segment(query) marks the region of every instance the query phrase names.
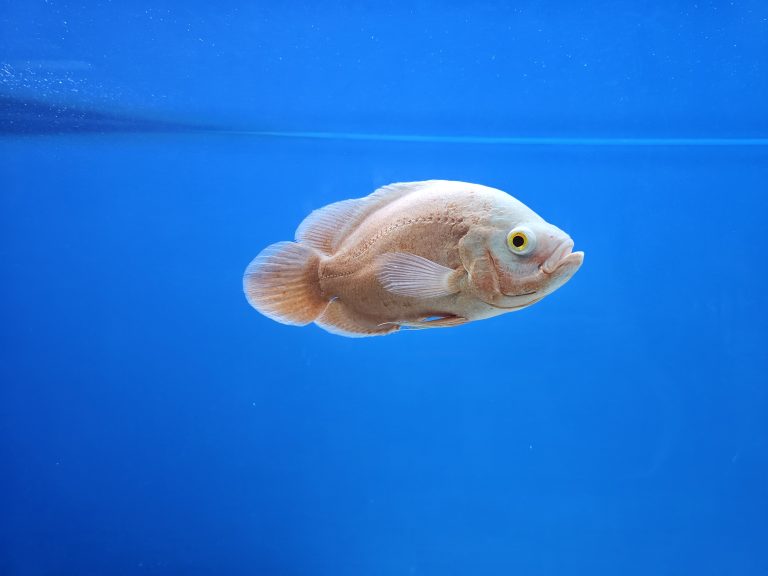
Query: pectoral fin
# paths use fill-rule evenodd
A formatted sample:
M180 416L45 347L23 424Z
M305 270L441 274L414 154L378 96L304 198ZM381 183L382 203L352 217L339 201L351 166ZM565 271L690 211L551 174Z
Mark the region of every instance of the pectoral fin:
M414 254L398 252L382 255L378 260L377 278L385 289L395 294L416 298L435 298L452 294L459 292L459 284L460 272L449 268L423 257Z

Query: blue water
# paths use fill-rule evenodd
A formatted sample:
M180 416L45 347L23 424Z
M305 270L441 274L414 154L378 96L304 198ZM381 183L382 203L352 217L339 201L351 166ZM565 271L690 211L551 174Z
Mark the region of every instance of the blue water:
M768 574L768 142L768 6L761 2L467 3L427 0L415 3L159 3L125 6L118 3L0 2L0 444L0 574L9 576L210 574L279 576ZM365 195L382 184L431 178L475 181L507 190L573 237L586 262L569 284L530 309L461 327L355 340L273 323L250 308L241 292L245 265L267 244L288 238L308 211L339 199Z

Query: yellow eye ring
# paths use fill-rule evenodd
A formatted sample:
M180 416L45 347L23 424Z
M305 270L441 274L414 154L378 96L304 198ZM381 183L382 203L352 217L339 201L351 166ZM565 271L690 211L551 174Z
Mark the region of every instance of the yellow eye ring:
M523 255L527 254L535 249L536 242L536 238L533 232L529 229L525 227L517 227L508 233L507 238L507 245L512 252L518 255Z
M521 231L517 231L508 235L507 241L510 248L514 251L520 252L524 251L528 244L529 243L527 235Z

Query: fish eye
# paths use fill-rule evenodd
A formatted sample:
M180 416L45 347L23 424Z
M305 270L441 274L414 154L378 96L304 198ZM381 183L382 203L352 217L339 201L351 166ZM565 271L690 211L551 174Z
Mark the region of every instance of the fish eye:
M530 253L535 247L536 241L536 237L530 229L523 227L517 227L508 233L507 238L507 245L512 252L519 255L524 255Z

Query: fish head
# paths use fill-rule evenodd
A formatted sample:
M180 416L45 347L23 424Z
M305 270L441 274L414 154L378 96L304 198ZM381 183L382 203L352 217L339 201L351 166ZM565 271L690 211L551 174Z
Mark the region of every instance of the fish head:
M488 294L486 301L496 307L514 310L532 305L565 284L576 272L582 264L584 256L583 252L573 252L574 243L570 236L555 226L537 218L500 223L487 229L486 248L494 280L494 294Z

